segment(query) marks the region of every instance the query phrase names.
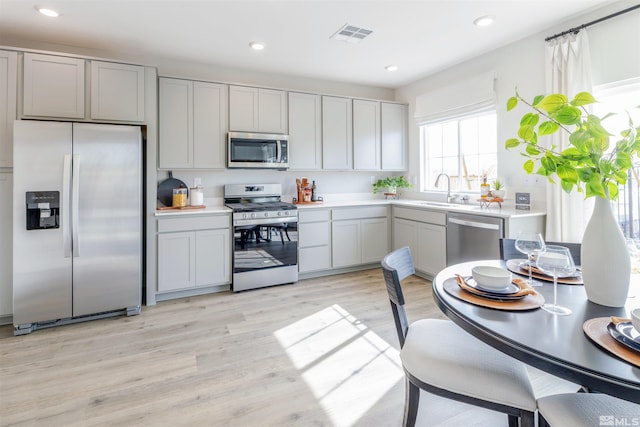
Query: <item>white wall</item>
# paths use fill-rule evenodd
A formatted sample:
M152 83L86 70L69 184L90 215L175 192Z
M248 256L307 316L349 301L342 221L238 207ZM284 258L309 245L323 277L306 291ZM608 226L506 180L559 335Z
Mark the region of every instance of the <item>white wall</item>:
M466 79L476 74L494 70L497 75L496 93L497 97L498 145L498 175L506 184L509 197L513 198L515 192L530 192L534 205L545 208L546 180L535 175L527 176L522 169L523 157L516 151L505 151L503 142L516 134L521 116L526 110L522 106L507 114L505 101L513 95L516 85L520 94L529 99L545 92L544 72L544 38L635 5L633 1L622 1L543 31L534 36L526 38L400 88L396 92L396 101L409 103L409 144L410 176L419 176L420 158L420 145L419 129L412 120L417 96L439 87L453 85L460 79ZM640 9L594 25L588 28L592 59L594 84L600 84L640 76Z

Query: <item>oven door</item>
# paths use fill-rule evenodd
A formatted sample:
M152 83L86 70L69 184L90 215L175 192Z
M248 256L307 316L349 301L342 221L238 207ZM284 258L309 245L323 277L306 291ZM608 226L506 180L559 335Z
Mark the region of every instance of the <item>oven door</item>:
M250 133L230 132L228 138L228 168L274 168L283 169L288 167L288 150L287 135L262 134Z
M268 286L297 282L298 278L298 236L297 217L280 222L276 222L264 224L234 226L234 245L233 278L232 288L234 292Z

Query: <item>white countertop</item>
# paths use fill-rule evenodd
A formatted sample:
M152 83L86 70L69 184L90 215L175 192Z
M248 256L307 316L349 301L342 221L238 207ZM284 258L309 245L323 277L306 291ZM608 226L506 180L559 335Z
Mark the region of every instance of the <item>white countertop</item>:
M492 204L487 208L474 204L465 205L463 204L438 204L438 202L432 202L421 200L404 200L364 199L349 201L350 200L329 201L311 204L300 204L296 205L299 210L362 206L391 205L437 211L466 213L470 214L505 218L535 216L542 216L546 214L543 210L517 210L512 207L504 207L500 208L496 203ZM159 218L176 216L193 215L229 214L233 211L222 204L217 201L203 209L171 210L157 210L154 215Z

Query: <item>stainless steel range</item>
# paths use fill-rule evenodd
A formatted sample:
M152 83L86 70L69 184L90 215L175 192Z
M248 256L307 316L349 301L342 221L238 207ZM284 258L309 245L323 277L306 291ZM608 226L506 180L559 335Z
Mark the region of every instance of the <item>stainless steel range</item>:
M224 186L224 197L225 205L233 210L234 255L233 260L233 277L232 290L235 292L275 285L298 282L298 229L297 225L298 221L297 209L295 205L281 201L281 184L229 184Z

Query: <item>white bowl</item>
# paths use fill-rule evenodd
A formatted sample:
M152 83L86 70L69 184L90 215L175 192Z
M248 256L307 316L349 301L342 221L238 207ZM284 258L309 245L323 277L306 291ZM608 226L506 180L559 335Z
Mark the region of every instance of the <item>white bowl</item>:
M640 308L636 308L631 311L632 324L635 330L640 333Z
M502 268L489 266L477 266L472 269L472 278L481 286L491 290L495 289L498 290L503 289L509 286L512 280L512 276L510 272Z

